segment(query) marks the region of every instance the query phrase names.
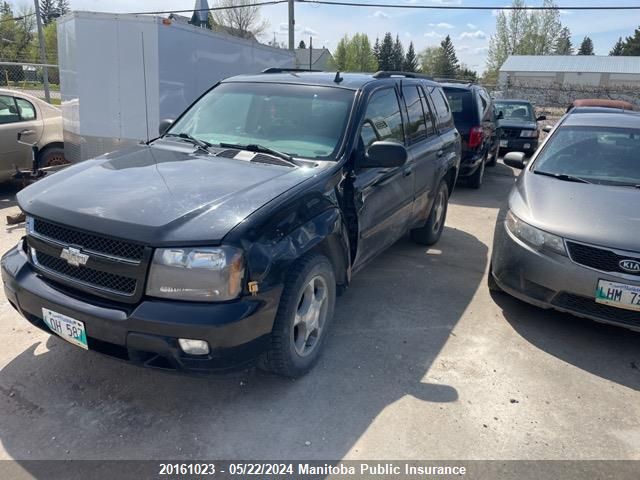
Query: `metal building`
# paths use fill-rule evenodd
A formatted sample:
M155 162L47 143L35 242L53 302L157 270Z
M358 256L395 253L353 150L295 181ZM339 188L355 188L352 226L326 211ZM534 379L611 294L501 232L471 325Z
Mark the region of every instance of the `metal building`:
M537 56L513 55L508 57L499 72L498 82L501 87L505 87L522 85L527 86L553 85L595 87L640 87L640 57L622 56L599 56L577 55L562 56L558 55L550 56Z

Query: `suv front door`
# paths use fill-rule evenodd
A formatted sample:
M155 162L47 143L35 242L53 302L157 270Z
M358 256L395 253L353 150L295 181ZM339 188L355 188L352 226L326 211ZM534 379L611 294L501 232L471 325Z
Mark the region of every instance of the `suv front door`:
M357 158L353 185L355 204L357 211L359 233L356 259L354 263L354 270L362 266L369 260L399 239L407 230L411 217L414 193L414 181L413 164L409 161L401 167L385 168L357 168ZM374 90L369 99L365 115L360 129L356 156L365 155L366 150L374 141L388 141L405 144L404 126L396 89L391 87Z

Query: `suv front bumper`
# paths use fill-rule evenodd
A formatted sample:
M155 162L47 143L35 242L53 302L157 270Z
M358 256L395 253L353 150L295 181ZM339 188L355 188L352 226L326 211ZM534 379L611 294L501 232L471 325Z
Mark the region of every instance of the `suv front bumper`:
M223 303L198 303L145 298L137 305L118 305L64 289L41 277L30 265L22 241L2 257L2 278L7 299L30 323L48 333L52 333L42 319L42 309L46 308L83 322L85 326L89 349L113 357L149 367L198 372L233 370L252 363L265 349L272 329L281 290L275 289L258 297L245 297L235 301ZM197 356L185 354L178 346L178 338L206 340L210 348L209 355Z

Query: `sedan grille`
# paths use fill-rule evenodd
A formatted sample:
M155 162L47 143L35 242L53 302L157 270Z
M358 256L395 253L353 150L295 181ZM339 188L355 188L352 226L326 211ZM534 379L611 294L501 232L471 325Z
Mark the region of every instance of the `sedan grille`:
M611 250L595 247L568 241L567 246L571 257L573 261L581 265L605 272L624 273L624 274L640 276L640 272L630 272L623 270L620 266L620 262L626 260L640 260L640 254L633 254L637 257L629 256L623 256Z
M34 219L33 224L33 231L38 235L67 245L82 246L84 250L134 261L140 261L143 256L144 247L140 245L112 239L93 234L90 234L58 225L38 219Z
M120 295L133 295L136 289L136 279L118 275L85 267L75 267L70 265L65 261L59 258L40 252L36 252L35 259L37 265L57 274L77 281L104 289Z
M552 303L556 306L576 313L586 315L600 319L628 325L640 327L640 312L622 309L598 303L592 298L566 293L562 293L555 298Z
M521 133L521 129L506 128L502 128L502 138L507 139L515 139L520 137Z

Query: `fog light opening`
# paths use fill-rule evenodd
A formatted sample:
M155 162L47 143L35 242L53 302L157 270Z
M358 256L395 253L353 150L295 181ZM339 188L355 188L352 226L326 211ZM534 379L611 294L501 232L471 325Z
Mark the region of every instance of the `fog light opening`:
M208 355L210 351L209 346L207 341L201 340L180 338L179 337L178 342L180 347L184 353L191 355Z

